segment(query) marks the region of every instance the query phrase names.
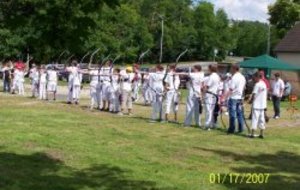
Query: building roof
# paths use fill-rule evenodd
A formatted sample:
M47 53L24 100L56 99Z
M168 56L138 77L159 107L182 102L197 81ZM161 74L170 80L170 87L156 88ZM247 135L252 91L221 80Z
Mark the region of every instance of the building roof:
M300 53L300 22L298 22L287 34L279 43L275 48L274 51L277 52L287 52L296 53Z

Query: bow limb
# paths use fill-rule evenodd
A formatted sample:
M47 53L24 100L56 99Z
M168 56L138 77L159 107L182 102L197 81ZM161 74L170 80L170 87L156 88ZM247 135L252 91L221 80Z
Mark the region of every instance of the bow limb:
M89 64L88 63L88 68L89 70L92 69L91 66L92 63L95 55L100 51L100 48L97 49L91 54Z
M107 57L103 58L102 62L101 63L102 65L109 59L111 55L109 54Z
M67 50L64 50L59 56L57 60L59 61L63 55L67 53Z
M143 52L140 56L138 60L138 63L141 64L141 60L150 52L150 49L146 50L148 51Z
M90 53L89 50L82 58L80 61L80 64L82 64L84 60Z
M67 63L76 55L73 54L67 58L66 63Z
M183 56L190 50L187 49L184 51L177 57L176 62L176 67L178 63L182 56Z

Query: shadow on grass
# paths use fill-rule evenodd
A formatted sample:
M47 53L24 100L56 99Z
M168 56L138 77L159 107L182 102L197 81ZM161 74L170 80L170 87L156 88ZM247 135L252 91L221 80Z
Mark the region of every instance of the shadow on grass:
M135 189L148 190L161 189L166 190L175 188L161 188L157 187L156 183L151 181L136 180L125 177L131 172L121 169L121 168L108 165L100 165L81 170L77 170L68 166L64 165L64 163L59 160L52 158L48 155L43 153L37 153L30 155L22 155L11 153L2 153L0 155L0 189L7 190L68 190L91 189L109 189L128 190Z
M251 174L269 173L270 175L268 183L258 184L247 184L244 182L241 184L233 184L229 177L223 182L225 186L231 189L244 190L265 189L280 190L284 189L289 190L299 189L300 185L300 156L297 154L289 152L281 151L274 154L261 154L253 156L251 155L244 155L227 151L220 150L216 150L201 148L195 148L202 151L211 152L217 154L225 158L230 158L236 161L241 162L245 162L250 166L246 167L239 167L235 166L230 168L233 173L244 174L250 173ZM223 177L227 174L222 174ZM240 180L237 181L240 183Z

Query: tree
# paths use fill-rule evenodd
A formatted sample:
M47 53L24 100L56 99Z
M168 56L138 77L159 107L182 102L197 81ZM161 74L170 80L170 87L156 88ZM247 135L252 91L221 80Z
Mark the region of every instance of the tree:
M233 24L232 29L233 35L236 39L235 38L236 44L234 50L233 48L233 53L238 56L246 56L253 57L258 56L267 52L268 29L268 25L263 23L258 22L246 21L234 21Z
M284 37L287 32L288 31L294 26L295 22L300 20L300 1L298 0L277 0L277 2L273 5L269 7L269 13L271 17L270 20L271 24L275 26L277 34L277 35L280 39Z
M17 43L7 43L12 46L8 48L28 49L37 59L45 61L56 56L64 49L68 49L72 52L79 54L82 52L82 44L90 34L90 28L94 28L99 17L99 12L103 4L115 5L118 1L114 0L79 0L75 1L61 0L38 1L34 0L16 0L12 1L8 0L4 0L0 5L0 20L2 24L2 28L6 29L6 34L11 36L11 38L17 39ZM15 51L12 51L11 55L14 55Z

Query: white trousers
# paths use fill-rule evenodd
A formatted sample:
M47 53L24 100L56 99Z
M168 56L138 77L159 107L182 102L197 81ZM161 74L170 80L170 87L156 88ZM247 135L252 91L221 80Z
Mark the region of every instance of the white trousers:
M80 98L80 94L81 86L79 85L74 85L73 87L72 96L73 100L77 101L78 102Z
M98 108L101 109L102 109L103 105L103 101L102 90L102 85L99 81L99 84L98 84L96 89L97 95Z
M253 130L257 130L257 128L262 129L260 130L265 130L265 111L261 109L253 109L252 112L252 125L251 129Z
M206 113L205 122L205 127L213 127L214 121L213 122L214 116L214 110L217 102L215 101L217 101L215 96L211 94L206 94L204 101Z
M101 92L102 96L102 101L109 101L109 97L110 93L109 93L111 85L110 82L106 81L102 83L101 91L103 92Z
M90 87L90 96L91 100L90 103L90 107L91 109L95 108L95 105L98 109L99 105L97 90L97 84L91 84Z
M145 104L149 103L153 101L151 90L148 86L144 86L146 87L143 87L143 94L144 102Z
M201 126L200 115L200 111L199 106L200 108L199 102L200 104L199 99L192 95L187 97L186 110L186 116L184 124L187 126L190 126L192 123L193 118L195 122L195 125L199 127Z
M39 94L39 82L37 81L32 81L32 85L31 88L33 97L34 96L37 94Z
M152 117L150 117L154 120L160 119L162 118L159 118L163 116L159 114L163 114L162 111L163 113L162 106L162 96L160 96L154 93L153 96L154 98L152 104Z
M68 85L68 93L67 100L68 102L72 102L73 98L73 85L74 84L70 83Z
M176 91L168 91L166 95L165 106L165 112L166 114L170 114L171 110L172 107L173 113L177 113L179 108L179 96Z
M22 81L18 81L17 83L18 89L18 94L24 96L25 95L24 82L25 81L20 80Z
M39 99L41 100L45 100L47 98L46 95L46 83L40 83L39 86Z
M138 83L134 83L133 88L133 95L132 95L134 99L134 100L138 100L139 96L139 94L140 84Z

